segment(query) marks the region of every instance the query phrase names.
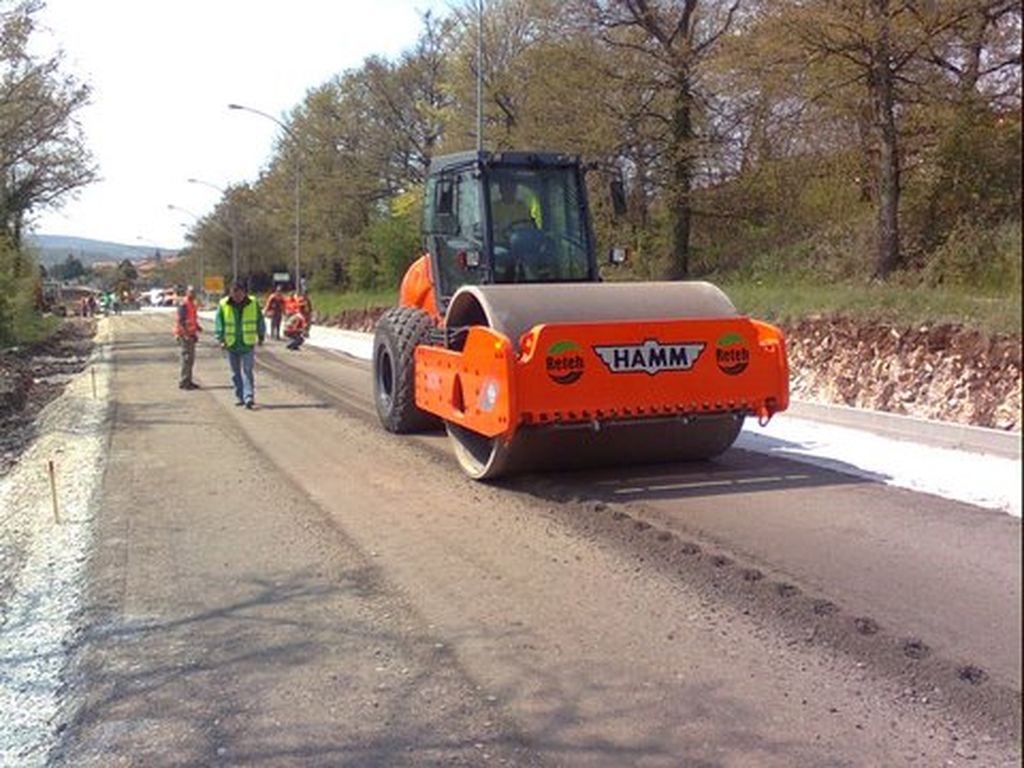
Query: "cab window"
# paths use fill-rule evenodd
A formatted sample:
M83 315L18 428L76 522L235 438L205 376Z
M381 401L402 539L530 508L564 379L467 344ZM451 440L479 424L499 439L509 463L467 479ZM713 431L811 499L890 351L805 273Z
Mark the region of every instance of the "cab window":
M450 192L451 217L444 227L439 228L436 240L436 253L440 271L442 295L451 296L460 285L480 283L482 275L483 230L481 200L479 192L479 182L474 172L466 172L453 177L449 186ZM443 197L437 197L435 201L448 203Z

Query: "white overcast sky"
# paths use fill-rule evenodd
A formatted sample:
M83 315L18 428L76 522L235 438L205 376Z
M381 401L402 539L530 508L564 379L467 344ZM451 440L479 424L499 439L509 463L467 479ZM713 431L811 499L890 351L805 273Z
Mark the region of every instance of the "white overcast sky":
M232 101L282 118L303 99L307 90L346 70L358 68L367 55L376 54L392 59L414 43L421 29L421 12L447 13L445 0L173 0L49 0L39 18L38 49L60 47L65 51L64 70L92 84L92 103L79 114L90 148L98 164L101 180L83 190L60 210L36 216L33 228L36 233L70 235L122 243L182 248L189 215L166 207L171 203L201 216L210 211L220 196L216 190L186 181L191 177L222 187L232 183L255 180L270 158L280 128L259 115L226 109Z

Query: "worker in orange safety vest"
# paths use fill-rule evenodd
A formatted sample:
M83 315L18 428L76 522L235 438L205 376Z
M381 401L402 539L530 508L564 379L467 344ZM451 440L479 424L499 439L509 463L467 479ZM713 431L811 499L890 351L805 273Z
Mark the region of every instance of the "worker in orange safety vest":
M266 317L270 318L270 334L272 339L277 340L281 340L281 330L282 318L285 312L285 298L276 285L273 289L267 299L264 308L264 313Z
M302 312L295 312L289 319L284 331L285 337L289 339L287 346L288 350L295 351L299 349L304 342L308 329L308 322L305 316Z
M199 385L193 380L193 371L195 359L195 351L199 334L202 330L198 321L198 309L195 299L195 289L191 285L186 288L185 295L176 310L176 320L174 331L180 351L179 389L188 390L199 389Z

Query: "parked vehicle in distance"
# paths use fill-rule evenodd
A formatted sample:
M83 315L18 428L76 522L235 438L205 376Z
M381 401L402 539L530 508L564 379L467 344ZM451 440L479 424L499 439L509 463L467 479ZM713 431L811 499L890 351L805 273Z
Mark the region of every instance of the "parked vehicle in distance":
M176 291L172 288L152 288L140 294L140 301L143 306L162 307L176 306L178 302L178 297Z

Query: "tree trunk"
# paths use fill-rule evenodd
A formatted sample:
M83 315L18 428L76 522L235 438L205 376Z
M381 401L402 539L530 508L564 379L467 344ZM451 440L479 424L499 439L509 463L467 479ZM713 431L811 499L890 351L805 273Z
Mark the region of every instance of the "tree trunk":
M688 76L684 74L679 78L673 114L671 150L672 166L672 184L668 199L671 207L670 216L672 237L671 244L671 257L666 276L669 280L682 280L689 276L690 243L692 212L693 158L690 143L693 138L692 113L692 95Z
M900 164L895 116L895 84L892 70L889 37L890 20L887 0L877 0L874 4L880 23L880 31L875 51L872 75L869 80L875 109L876 126L879 134L878 205L877 234L878 244L874 277L884 280L899 266L901 260L899 238Z

